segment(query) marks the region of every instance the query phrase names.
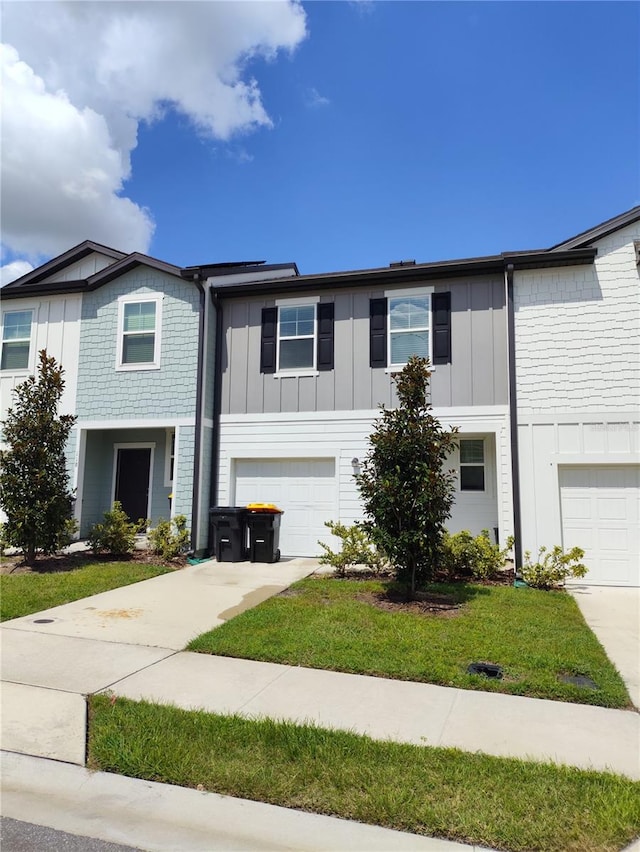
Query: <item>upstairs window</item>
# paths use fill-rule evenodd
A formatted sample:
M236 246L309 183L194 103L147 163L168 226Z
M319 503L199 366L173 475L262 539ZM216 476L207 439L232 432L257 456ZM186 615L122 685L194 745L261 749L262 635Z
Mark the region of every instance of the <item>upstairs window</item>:
M402 296L389 298L388 321L389 345L389 367L404 366L412 354L427 359L430 355L430 296L426 295L418 296Z
M485 464L484 441L481 439L464 439L460 441L460 491L485 491Z
M117 367L122 370L145 369L153 369L160 367L160 326L161 300L158 296L153 298L133 300L128 298L119 302L119 334Z
M33 311L29 310L6 312L3 317L1 370L15 371L28 369L30 352L32 320Z
M314 376L323 371L334 370L334 302L321 302L308 299L282 299L275 306L262 308L260 356L260 373L274 374L276 378L296 376Z
M412 355L430 359L432 365L451 364L451 292L433 292L433 288L423 286L404 292L389 290L385 298L370 298L370 367L375 368L386 368L390 373L401 369Z
M278 314L278 371L315 369L315 349L316 304L293 306L280 306Z

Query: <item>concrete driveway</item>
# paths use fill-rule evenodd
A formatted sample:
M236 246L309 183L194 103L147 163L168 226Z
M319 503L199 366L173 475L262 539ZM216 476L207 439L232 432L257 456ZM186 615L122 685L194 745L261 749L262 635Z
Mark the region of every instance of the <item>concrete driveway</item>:
M192 638L265 600L315 570L317 563L314 559L292 559L273 564L253 563L218 563L210 561L4 623L0 629L2 648L0 657L2 729L2 747L7 750L83 764L85 758L86 694L109 688L122 679L155 664L183 649Z
M579 606L584 618L603 646L607 654L618 670L625 682L631 699L636 707L640 709L640 588L584 586L577 586L568 587Z

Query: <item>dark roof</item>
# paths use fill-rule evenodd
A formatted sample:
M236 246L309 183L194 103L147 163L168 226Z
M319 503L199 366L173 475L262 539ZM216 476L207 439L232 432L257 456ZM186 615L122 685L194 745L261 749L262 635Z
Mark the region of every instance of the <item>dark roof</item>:
M397 284L409 285L419 281L440 280L464 276L503 274L509 264L519 269L591 264L597 253L595 249L588 248L550 254L549 250L512 252L489 256L399 266L395 264L385 267L306 275L285 279L272 279L254 282L214 283L213 288L218 296L240 296L255 293L320 290L338 287L377 286L389 286Z
M181 273L183 277L192 278L196 275L204 278L217 277L255 270L262 272L266 271L271 272L278 272L284 270L293 270L293 274L298 277L300 273L295 262L275 264L268 264L264 261L238 261L240 262L217 263L192 266L183 268Z
M628 225L640 220L640 206L637 206L596 226L556 245L549 249L550 252L556 252L560 250L579 248L589 245L596 240L604 237Z
M139 265L144 265L175 276L180 276L181 268L137 252L126 254L90 241L86 241L2 288L2 299L23 298L34 295L86 292L94 290ZM85 279L50 282L42 281L46 277L83 258L94 251L113 257L115 262Z
M65 252L8 284L3 287L3 298L9 288L15 288L35 284L63 269L67 266L95 252L102 254L117 260L124 258L127 254L92 241L87 240Z

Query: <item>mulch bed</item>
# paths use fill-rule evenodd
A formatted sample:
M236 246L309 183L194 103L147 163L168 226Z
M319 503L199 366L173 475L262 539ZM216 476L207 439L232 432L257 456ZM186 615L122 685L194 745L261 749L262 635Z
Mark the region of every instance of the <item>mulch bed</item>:
M356 596L358 600L389 612L408 612L419 615L443 617L456 617L464 605L464 601L457 600L454 595L432 591L418 591L414 600L408 600L405 591L394 586L381 592L364 592ZM494 586L513 585L515 572L512 567L501 572L499 576L488 580L472 580L468 577L443 577L437 579L444 583L467 583L472 582L476 585ZM389 574L377 574L369 571L355 570L346 572L343 578L351 580L392 579ZM287 590L280 595L297 594L294 590ZM328 575L317 575L319 579L324 578Z
M172 560L165 560L147 550L136 550L133 554L121 556L95 556L89 551L76 552L39 557L34 564L30 565L24 563L21 556L3 556L0 573L5 574L45 573L66 572L80 568L89 563L101 562L105 563L114 562L132 562L157 565L174 569L184 568L187 563L186 555Z

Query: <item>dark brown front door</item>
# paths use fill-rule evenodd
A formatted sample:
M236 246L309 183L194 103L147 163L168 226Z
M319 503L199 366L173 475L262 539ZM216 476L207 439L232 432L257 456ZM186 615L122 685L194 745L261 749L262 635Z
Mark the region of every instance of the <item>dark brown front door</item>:
M147 517L148 506L151 448L124 448L117 450L115 500L119 501L130 520L136 522L140 519Z

